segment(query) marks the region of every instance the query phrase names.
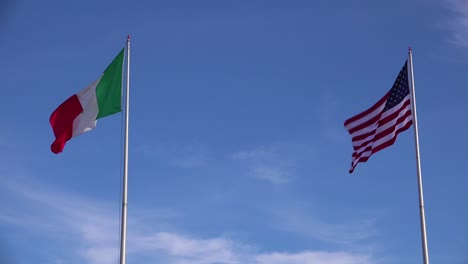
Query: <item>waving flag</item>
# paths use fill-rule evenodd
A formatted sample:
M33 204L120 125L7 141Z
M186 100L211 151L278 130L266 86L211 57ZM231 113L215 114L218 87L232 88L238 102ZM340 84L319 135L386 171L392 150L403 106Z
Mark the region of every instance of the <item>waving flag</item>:
M124 51L123 48L121 51L99 78L88 86L78 93L73 95L63 102L50 116L50 123L56 138L51 147L52 152L56 154L61 153L67 141L76 136L95 128L97 119L117 113L121 111L122 78Z
M359 162L366 162L372 154L390 146L396 141L398 134L408 129L413 124L413 119L411 109L410 92L408 82L407 62L406 61L400 72L391 89L377 103L367 110L345 121L344 126L348 131L352 138L352 143L354 151L352 155L352 163L349 172L352 173Z

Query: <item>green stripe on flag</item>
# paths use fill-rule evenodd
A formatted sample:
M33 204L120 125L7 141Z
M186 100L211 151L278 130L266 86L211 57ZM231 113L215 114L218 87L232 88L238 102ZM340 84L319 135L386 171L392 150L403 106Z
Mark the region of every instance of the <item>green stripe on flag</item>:
M124 53L124 48L121 51L104 72L102 77L96 88L96 96L98 104L99 112L96 119L104 117L117 113L121 111L122 81Z

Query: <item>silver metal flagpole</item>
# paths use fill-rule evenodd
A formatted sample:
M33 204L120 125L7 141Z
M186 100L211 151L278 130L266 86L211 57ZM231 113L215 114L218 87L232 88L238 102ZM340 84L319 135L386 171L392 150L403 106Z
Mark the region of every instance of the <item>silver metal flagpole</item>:
M130 73L130 35L128 35L126 45L126 93L125 106L125 121L124 144L124 160L123 181L122 204L121 229L121 234L120 241L121 239L120 252L120 264L126 264L126 235L127 213L127 194L128 172L128 141L129 119L129 95Z
M409 76L409 84L412 95L412 109L414 125L415 143L416 151L417 173L418 179L419 201L421 231L422 241L423 256L424 264L429 264L429 259L427 242L426 229L425 216L424 207L423 188L421 172L420 155L419 146L418 125L417 118L416 105L416 101L414 85L414 79L412 57L412 49L410 46L408 54L408 63L407 68Z

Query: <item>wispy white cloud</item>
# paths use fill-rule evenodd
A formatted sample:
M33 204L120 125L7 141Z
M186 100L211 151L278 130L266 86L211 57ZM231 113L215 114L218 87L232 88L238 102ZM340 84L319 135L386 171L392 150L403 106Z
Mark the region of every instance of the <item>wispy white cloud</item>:
M446 24L446 28L451 34L449 40L452 44L463 47L468 47L468 0L445 0L441 2L445 5L445 6L451 13L450 18Z
M30 232L37 232L49 235L52 228L56 230L54 238L60 243L77 243L76 251L72 250L66 253L67 259L62 256L51 256L51 263L69 263L77 259L90 264L100 264L117 263L118 256L118 215L110 209L110 205L101 201L90 200L79 196L64 192L59 192L51 188L44 188L37 185L6 184L2 186L4 190L11 192L17 197L18 205L7 215L0 210L0 223L8 225L14 225ZM138 216L136 221L129 220L128 247L128 254L129 258L137 259L141 257L151 260L157 260L164 259L164 263L175 264L243 264L247 263L256 264L319 264L323 263L340 264L375 264L379 262L369 253L356 253L348 251L334 251L326 252L322 251L306 250L298 252L287 252L265 251L261 247L222 236L216 237L201 238L176 231L169 231L154 227L165 226L155 223L155 218L149 211L133 213ZM31 221L14 221L22 218L20 211L23 211L26 205ZM179 214L169 213L158 217L158 221L168 221Z
M304 207L289 205L287 206L279 206L274 210L272 211L273 219L275 219L275 226L283 230L318 240L336 244L357 246L362 240L370 238L376 234L375 219L374 217L359 220L351 219L346 219L346 223L340 222L331 223L331 221L326 222L310 213L312 211Z
M224 170L241 171L246 170L245 174L254 178L266 181L278 186L289 183L296 177L295 172L296 167L299 162L312 158L315 153L315 149L311 147L311 142L298 140L294 141L288 141L278 142L265 146L256 146L231 153L226 155L214 152L209 147L202 143L191 143L186 145L170 143L159 143L143 145L138 147L139 152L149 157L156 158L159 162L163 162L172 167L186 169L198 169L202 170L208 168L212 170L217 166L209 166L213 164L223 164ZM224 173L222 170L218 173Z
M260 147L248 150L239 151L231 155L234 160L246 162L251 176L260 179L265 180L276 185L288 183L294 178L294 169L297 157L299 153L296 153L298 145L290 143L284 143L282 144L276 144L269 147Z
M184 235L173 233L160 232L139 237L136 241L140 250L145 250L149 252L159 251L160 254L166 255L166 259L172 263L208 264L209 263L246 263L242 261L245 253L248 249L248 247L237 243L229 239L220 237L216 238L200 239L195 238Z
M278 253L262 254L256 257L256 263L259 264L314 264L320 264L324 263L329 264L364 264L377 263L376 260L372 260L370 256L366 255L362 255L352 254L344 252L322 252L303 252L294 254L286 253Z
M246 263L257 264L320 264L324 263L337 264L373 264L378 263L370 254L359 254L342 251L333 252L317 251L305 251L296 253L284 252L262 252L255 247L247 244L243 244L228 238L217 237L219 238L199 239L190 237L179 234L169 233L157 233L137 240L142 243L140 248L150 251L159 251L163 254L167 255L167 263L176 264L213 264L217 263L230 264L242 264Z
M266 180L275 184L283 184L289 182L292 176L292 174L287 170L289 169L276 165L277 166L273 165L257 164L259 165L255 165L252 169L252 174L257 178L261 179Z
M95 245L87 248L81 251L80 250L80 255L84 257L87 261L90 261L87 263L104 263L102 264L111 263L117 263L118 258L117 257L117 247L115 246Z
M190 168L203 167L208 165L214 158L211 154L208 148L203 144L197 142L193 142L185 145L172 144L164 143L159 143L154 145L148 144L137 147L138 151L148 156L153 156L165 161L171 166L181 168Z
M336 95L330 92L327 92L322 94L314 112L319 123L320 132L322 137L332 143L342 144L348 142L348 136L346 131L344 128L343 123L345 120L341 120L339 115L340 111L340 104L338 100Z
M36 185L34 189L31 184L22 184L7 182L3 187L12 192L16 197L17 204L22 206L22 209L14 208L16 211L9 209L10 213L8 217L16 220L10 225L15 225L34 233L54 234L59 243L69 240L76 240L78 243L76 251L70 250L69 254L75 254L88 263L114 263L118 260L116 239L119 238L115 235L118 228L117 212L112 212L109 206L104 203L85 199L75 195L62 193L55 190L39 187ZM28 217L24 217L24 211L28 213ZM0 212L0 219L5 216Z
M180 156L172 158L170 161L170 164L177 167L186 168L200 167L208 165L211 159L206 153L189 152Z
M233 154L232 157L236 159L247 160L264 160L278 158L278 154L274 152L276 151L272 148L259 147L254 149L240 151Z
M281 159L281 154L278 149L271 147L269 148L261 147L256 149L246 150L240 151L233 154L232 159L244 161L248 163L250 174L254 177L268 181L274 184L281 184L289 182L292 176L291 169L292 165L292 161L285 159Z

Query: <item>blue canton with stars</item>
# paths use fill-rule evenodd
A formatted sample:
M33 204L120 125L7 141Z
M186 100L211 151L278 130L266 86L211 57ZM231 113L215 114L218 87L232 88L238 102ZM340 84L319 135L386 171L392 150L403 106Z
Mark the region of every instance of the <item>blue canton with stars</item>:
M392 88L390 91L390 93L383 111L386 111L394 107L400 103L409 93L408 75L407 72L407 62L405 62L405 63L398 75L397 79L396 79Z

